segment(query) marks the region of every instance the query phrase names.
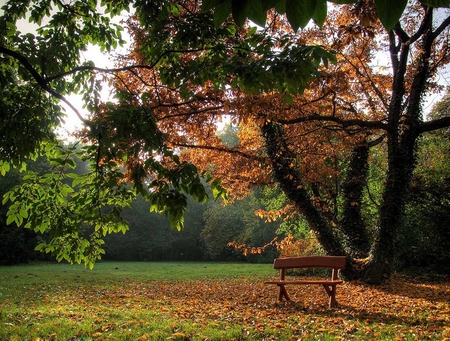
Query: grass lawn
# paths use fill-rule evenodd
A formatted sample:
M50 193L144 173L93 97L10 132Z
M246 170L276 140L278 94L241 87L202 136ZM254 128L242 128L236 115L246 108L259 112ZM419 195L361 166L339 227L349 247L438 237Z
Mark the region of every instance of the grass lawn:
M0 267L0 341L111 340L441 340L450 339L450 281L433 281L397 275L381 286L370 286L355 282L347 282L338 287L337 298L340 306L329 311L325 291L319 286L292 286L288 288L294 302L276 302L277 290L275 286L266 286L261 282L277 274L270 264L167 262L99 262L91 272L82 266L59 264L40 264L6 267Z

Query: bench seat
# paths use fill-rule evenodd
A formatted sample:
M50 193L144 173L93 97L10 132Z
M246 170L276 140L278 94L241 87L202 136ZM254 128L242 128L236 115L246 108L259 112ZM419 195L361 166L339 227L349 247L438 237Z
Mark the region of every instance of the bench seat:
M340 284L344 282L341 280L274 280L272 281L266 281L263 283L268 284L275 284L279 285L294 284L302 285L302 284L306 285L317 284L324 284L329 285Z

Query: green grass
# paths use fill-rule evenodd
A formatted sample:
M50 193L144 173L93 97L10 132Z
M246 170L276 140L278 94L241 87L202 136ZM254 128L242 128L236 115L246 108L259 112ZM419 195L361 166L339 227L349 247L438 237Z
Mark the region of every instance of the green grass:
M293 302L276 302L277 290L275 286L264 286L263 281L277 274L270 264L171 262L99 262L92 271L80 266L45 263L20 266L0 267L0 341L20 341L167 340L407 340L442 340L450 337L450 287L448 282L435 283L411 282L409 278L399 276L379 287L366 286L361 283L345 283L339 287L337 297L340 305L337 309L329 310L323 288L319 286L297 286L289 288Z
M59 263L39 263L32 265L23 265L7 267L0 267L1 276L0 283L12 280L18 283L56 283L63 282L70 285L80 281L84 283L108 283L126 280L134 281L149 280L163 280L167 281L188 280L196 280L210 278L244 278L257 280L261 277L266 277L275 273L271 264L230 263L210 262L98 262L92 271L81 265L74 265Z
M0 267L0 340L135 340L139 337L144 340L184 339L185 336L194 334L199 325L189 320L183 322L160 313L170 308L170 302L147 300L138 304L125 303L126 309L113 303L132 299L148 287L155 286L163 283L169 287L180 286L197 286L199 282L237 280L260 281L274 274L271 264L227 263L189 262L98 262L93 270L77 265L46 263L27 265ZM214 322L200 327L206 338L218 340L236 338L243 333L240 327L223 326ZM149 305L152 309L142 309L142 305Z

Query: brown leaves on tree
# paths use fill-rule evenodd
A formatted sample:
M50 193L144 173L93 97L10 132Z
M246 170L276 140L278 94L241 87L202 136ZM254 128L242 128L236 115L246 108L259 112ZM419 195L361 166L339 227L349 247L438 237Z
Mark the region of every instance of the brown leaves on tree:
M271 17L273 24L269 26L274 37L280 37L288 32L289 38L299 44L318 44L337 51L338 64L319 70L322 74L303 95L293 98L292 103L286 103L284 93L270 92L256 95L244 93L238 89L218 90L211 81L204 84L191 83L189 79L175 80L173 87L163 84L161 77L162 71L157 68L144 68L121 74L115 81L115 87L135 94L136 105L148 108L156 120L158 127L165 135L167 145L181 150L183 159L192 162L202 170L207 169L222 180L224 186L231 190L231 194L239 197L246 194L253 186L272 183L270 164L264 152L264 142L259 129L268 119L290 124L286 130L287 142L299 161L296 165L308 181L326 190L316 196L316 204L326 211L336 212L337 208L329 206L338 194L333 192L350 149L354 143L378 137L381 133L375 129L362 131L354 126L342 127L340 120L365 119L380 122L384 117L391 78L370 68L377 47L371 36L381 33L381 27L374 17L373 8L366 4L364 10L356 6L348 11L329 12L327 23L322 30L307 29L295 34L282 25L282 18ZM145 30L134 21L129 21L130 34L136 39L128 58L124 57L119 62L119 66L135 63L140 64L146 57L143 48L146 42ZM222 120L228 120L238 128L239 144L231 147L225 145L216 135ZM237 54L240 36L223 40L229 54ZM177 59L194 62L204 51L177 53ZM196 95L188 100L183 97L183 88ZM319 117L334 118L330 121L318 120ZM370 30L371 34L359 34ZM141 92L146 93L137 100Z

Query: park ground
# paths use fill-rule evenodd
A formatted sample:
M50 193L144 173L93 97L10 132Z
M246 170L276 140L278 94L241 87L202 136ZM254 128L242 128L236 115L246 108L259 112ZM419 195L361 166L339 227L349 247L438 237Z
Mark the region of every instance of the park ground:
M92 271L80 266L61 264L37 264L20 266L0 267L0 340L40 341L141 340L450 340L450 281L448 277L424 276L397 274L380 286L371 286L358 282L345 282L338 287L337 296L339 307L329 310L326 294L320 286L292 286L288 288L294 302L276 302L277 291L275 286L263 285L264 280L277 276L270 264L218 263L134 263L100 262Z

